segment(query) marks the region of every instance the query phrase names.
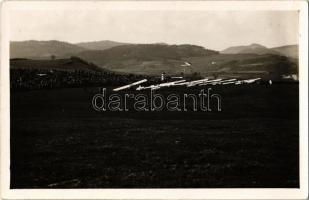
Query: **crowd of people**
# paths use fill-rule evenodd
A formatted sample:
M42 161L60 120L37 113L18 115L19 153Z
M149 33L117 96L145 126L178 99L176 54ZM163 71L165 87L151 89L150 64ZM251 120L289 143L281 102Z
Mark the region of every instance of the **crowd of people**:
M10 86L12 90L21 90L44 89L60 88L73 87L84 87L107 86L112 86L128 84L145 78L150 79L154 79L151 77L147 77L142 75L124 74L117 74L112 72L104 71L99 72L91 71L83 71L81 70L71 71L51 70L37 69L10 69Z

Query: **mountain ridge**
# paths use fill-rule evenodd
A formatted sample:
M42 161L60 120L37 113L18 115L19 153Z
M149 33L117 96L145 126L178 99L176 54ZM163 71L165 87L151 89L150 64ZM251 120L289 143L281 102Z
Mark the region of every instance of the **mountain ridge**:
M288 56L286 57L297 58L298 60L299 52L299 46L297 45L285 45L283 46L275 47L271 48L271 49L276 51L283 55Z
M250 54L252 53L260 55L263 54L276 54L276 52L272 50L271 50L264 46L256 43L251 43L253 44L247 45L235 46L229 47L220 52L224 54Z
M70 43L56 40L41 41L37 40L28 40L26 41L11 41L10 44L10 58L48 58L52 56L54 56L57 58L67 58L79 52L83 51L87 50L86 49Z
M134 60L144 61L163 60L169 59L180 60L185 57L200 56L205 56L209 55L218 54L217 51L210 50L200 46L183 44L184 45L177 45L155 44L132 44L128 45L123 45L104 50L94 50L84 51L77 54L77 56L83 58L81 59L90 60L100 66L102 66L111 61Z
M76 45L83 48L91 50L103 50L118 46L131 44L129 43L119 42L108 40L101 40L99 41L85 42L75 43L75 45Z
M201 46L185 44L179 45L169 45L164 43L148 44L125 44L116 46L103 50L91 50L64 42L58 41L27 41L28 45L12 42L12 47L11 51L15 52L19 44L26 49L18 49L19 57L10 56L13 58L42 59L39 61L11 60L12 68L16 67L16 63L21 63L19 67L44 67L49 68L56 67L71 70L82 68L86 68L89 66L83 66L78 62L64 61L57 64L54 60L75 57L84 61L90 65L94 65L104 70L123 73L127 73L149 75L159 75L164 72L171 75L175 75L199 73L206 76L214 74L229 74L229 76L238 76L245 77L252 76L256 77L265 76L279 77L284 74L298 73L298 57L290 57L289 55L298 51L298 47L294 45L275 47L270 49L260 44L251 44L249 49L243 49L247 46L241 46L240 53L234 54L221 54L217 51L207 49ZM184 65L184 63L190 63L190 65ZM33 44L38 45L33 48ZM255 50L259 50L257 54Z
M268 47L255 43L251 43L253 44L247 45L235 46L229 47L221 51L220 52L220 53L225 54L256 54L260 55L267 54L281 55L293 58L298 58L298 45L292 44L294 45L286 45L270 48L266 48Z

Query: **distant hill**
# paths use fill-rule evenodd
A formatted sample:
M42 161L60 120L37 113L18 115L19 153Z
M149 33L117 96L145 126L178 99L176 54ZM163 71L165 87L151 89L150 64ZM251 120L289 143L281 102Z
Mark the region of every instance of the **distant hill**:
M242 46L238 46L230 47L220 52L220 53L225 54L256 54L260 55L265 54L277 54L279 53L275 51L259 44L250 44L252 45Z
M298 54L299 49L298 51L299 46L297 45L285 45L287 46L283 46L272 48L270 49L280 53L282 55L293 58L298 58L299 52Z
M268 48L259 44L250 44L252 45L242 46L238 46L230 47L220 52L220 53L225 54L256 54L260 55L267 54L281 55L293 58L298 58L298 45L289 45L272 48Z
M69 71L79 70L88 71L100 71L104 70L91 63L89 63L77 57L70 57L72 58L65 59L45 60L22 59L10 59L10 68L13 69L53 69Z
M87 49L92 50L103 50L118 46L125 45L129 44L127 43L116 42L114 41L105 40L101 41L85 42L80 43L76 43L77 46Z
M84 59L92 62L100 66L103 66L111 62L129 60L147 61L173 59L179 60L179 59L188 57L197 56L204 56L218 54L218 52L211 50L206 49L200 46L190 45L176 45L154 44L139 44L133 45L124 45L115 47L101 51L84 51L77 54L79 58L80 57Z
M249 77L265 77L274 79L278 78L283 74L298 74L298 65L297 60L283 56L270 54L259 55L255 54L221 54L205 57L196 57L185 59L192 64L193 71L200 72L201 74L212 75L210 74L224 75L228 75L242 78Z
M55 41L27 41L23 42L11 42L11 59L11 68L61 69L66 70L106 70L116 72L159 76L163 71L169 75L176 75L197 73L208 76L213 74L235 77L266 77L277 78L284 74L298 74L298 45L291 45L269 49L259 44L252 44L248 46L243 46L231 47L221 52L210 50L200 46L186 44L182 45L170 45L162 43L150 44L129 44L117 43L120 45L101 50L91 50L75 45L63 42ZM98 46L87 48L100 48ZM184 65L185 62L192 65Z
M298 72L298 65L297 60L278 55L268 54L262 54L260 55L251 53L239 54L219 54L215 51L205 49L202 47L190 45L155 45L128 45L116 47L102 51L85 51L78 54L78 56L88 61L90 61L103 68L116 72L142 74L147 75L159 75L163 72L172 75L199 73L203 75L223 74L227 75L243 77L251 76L255 77L266 76L278 77L282 74ZM183 67L184 62L188 62L192 64L190 67Z
M26 41L16 42L12 41L10 44L10 58L31 58L35 59L40 58L38 59L45 58L50 58L53 54L57 58L67 58L80 52L85 50L87 50L83 48L76 45L70 44L70 43L53 40L49 41L44 41L28 40L30 41Z

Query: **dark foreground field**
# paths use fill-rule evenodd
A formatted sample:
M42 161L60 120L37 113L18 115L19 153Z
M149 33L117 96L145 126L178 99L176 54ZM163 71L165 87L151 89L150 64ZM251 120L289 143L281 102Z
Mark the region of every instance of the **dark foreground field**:
M224 87L220 86L213 87L213 91L222 95L222 112L97 112L92 109L91 100L95 90L86 89L63 89L17 92L11 92L11 188L188 188L197 187L201 188L244 187L286 188L299 187L298 162L299 129L298 124L298 84L275 84L270 86L258 85L228 86Z

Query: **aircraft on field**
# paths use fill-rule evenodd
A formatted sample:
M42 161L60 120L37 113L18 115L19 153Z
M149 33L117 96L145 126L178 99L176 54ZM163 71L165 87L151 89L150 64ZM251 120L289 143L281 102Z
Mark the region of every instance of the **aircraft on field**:
M211 84L213 85L223 80L221 79L212 79L214 80L209 80L199 84L199 86L201 86Z
M196 81L187 82L187 87L191 87L205 82L208 81L208 78L204 78L206 79L194 80Z
M187 67L192 65L192 64L188 62L183 62L185 63L180 66L185 67Z
M118 91L130 88L136 85L138 85L142 83L147 82L147 79L143 79L143 80L138 81L124 86L113 89L113 91Z
M156 90L160 88L158 85L151 85L146 87L140 86L135 89L139 91L142 90L147 89Z
M180 80L178 81L168 82L155 85L153 85L146 87L140 86L137 88L135 89L137 90L150 89L154 90L158 89L162 87L166 87L175 86L177 84L185 82L187 80Z
M260 78L254 78L256 79L252 79L244 80L245 83L250 83L257 82L255 81L262 79Z
M208 78L204 78L204 79L190 81L182 80L175 81L157 84L155 85L145 86L141 86L142 83L147 82L147 78L127 85L113 89L113 91L118 91L126 89L139 85L136 89L137 90L143 90L147 89L156 90L164 87L181 86L191 87L196 86L215 85L227 85L232 84L239 85L244 83L249 84L253 83L259 80L261 80L261 78L248 79L244 80L238 80L234 78L232 79L215 79L209 80Z
M164 83L159 84L158 86L163 87L168 87L173 86L177 84L185 82L187 80L178 80L180 81L175 81Z

